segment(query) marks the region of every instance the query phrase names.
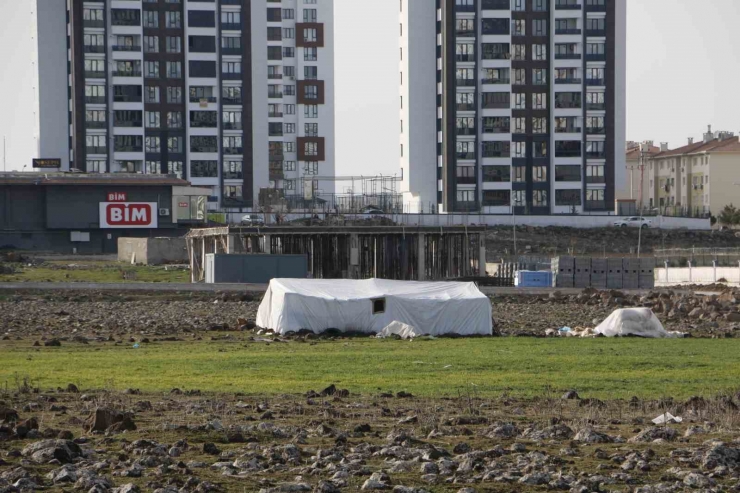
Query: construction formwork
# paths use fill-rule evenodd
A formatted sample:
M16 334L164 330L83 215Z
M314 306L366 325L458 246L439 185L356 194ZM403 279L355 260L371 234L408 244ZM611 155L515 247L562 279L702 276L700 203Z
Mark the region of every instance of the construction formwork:
M607 289L623 289L623 282L624 258L607 258Z
M591 286L591 276L592 264L591 266L592 259L589 257L575 257L574 283L574 287L579 288L586 288Z
M573 288L575 281L575 258L571 256L561 256L553 259L552 261L553 283L554 287L561 288Z
M191 230L186 237L191 270L191 281L195 283L205 281L205 256L210 253L240 254L307 255L309 277L329 279L339 278L356 279L378 278L400 280L438 280L485 277L485 226L436 227L410 227L394 226L372 227L308 227L277 226L260 228L228 227Z
M638 283L639 289L653 289L655 286L655 258L640 258L640 267Z
M598 289L606 289L607 285L608 263L606 258L591 258L591 287Z

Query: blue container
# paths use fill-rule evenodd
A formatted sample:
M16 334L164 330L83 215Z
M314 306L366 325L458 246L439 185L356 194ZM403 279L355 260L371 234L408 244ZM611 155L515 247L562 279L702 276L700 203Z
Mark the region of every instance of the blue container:
M515 279L515 285L518 287L541 288L547 288L552 287L553 275L551 271L517 271Z

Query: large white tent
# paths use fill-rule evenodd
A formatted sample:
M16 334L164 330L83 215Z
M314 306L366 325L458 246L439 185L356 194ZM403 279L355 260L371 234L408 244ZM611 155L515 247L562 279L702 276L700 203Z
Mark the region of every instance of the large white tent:
M271 329L280 334L305 329L320 333L328 329L337 329L343 332L352 331L368 333L379 333L387 326L394 322L400 322L413 327L420 333L432 335L453 334L467 336L492 334L492 310L490 300L472 283L444 282L412 282L375 279L365 280L334 280L272 279L260 306L256 322L259 327Z

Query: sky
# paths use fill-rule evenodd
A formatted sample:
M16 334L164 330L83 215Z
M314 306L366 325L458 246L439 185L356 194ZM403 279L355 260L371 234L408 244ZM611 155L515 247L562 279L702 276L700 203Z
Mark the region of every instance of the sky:
M628 2L627 79L627 139L640 141L668 142L672 148L684 145L689 137L700 138L710 123L714 130L740 132L740 93L737 82L740 78L740 30L732 28L740 24L740 2L733 0L622 0ZM336 160L337 175L399 174L398 0L335 0ZM35 154L33 116L30 101L34 100L32 52L35 40L31 40L31 0L0 0L0 92L3 96L0 135L7 138L7 169L21 169Z

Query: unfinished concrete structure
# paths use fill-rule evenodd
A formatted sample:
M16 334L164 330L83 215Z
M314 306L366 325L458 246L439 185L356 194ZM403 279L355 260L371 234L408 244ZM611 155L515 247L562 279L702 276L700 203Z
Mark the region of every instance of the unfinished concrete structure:
M176 263L184 263L188 262L188 257L186 247L186 243L184 238L118 238L118 260L120 261L146 265L156 265Z
M257 228L225 227L191 230L186 237L191 270L191 281L195 283L205 281L205 256L210 253L246 254L307 254L309 276L313 278L336 279L340 278L355 279L378 278L400 280L431 280L485 277L485 226L423 227L384 226L378 227L278 227Z

